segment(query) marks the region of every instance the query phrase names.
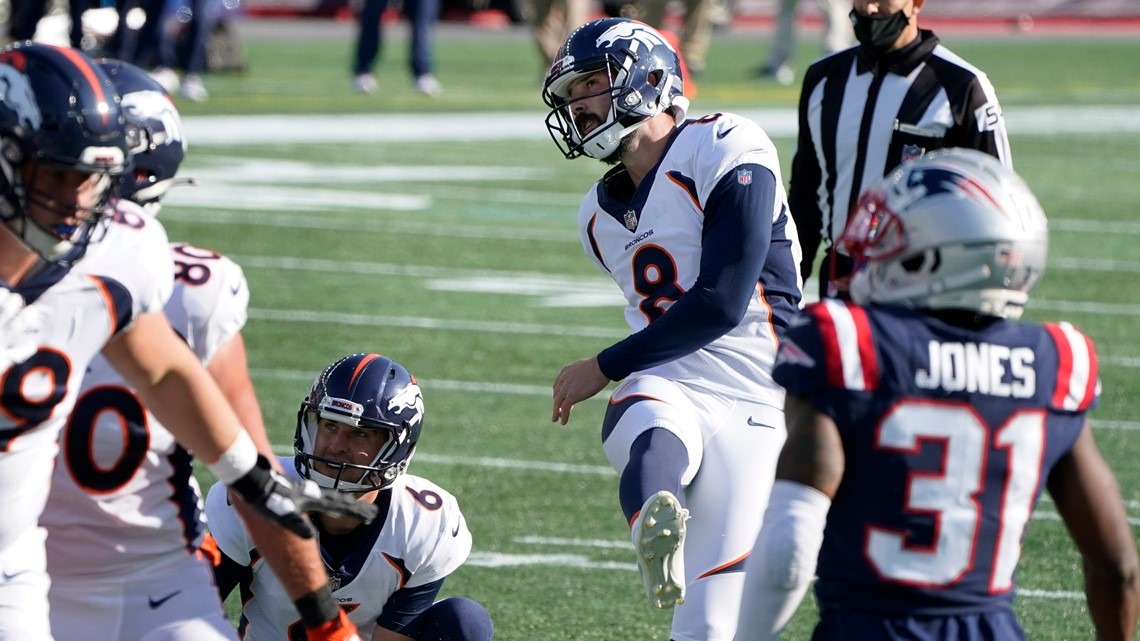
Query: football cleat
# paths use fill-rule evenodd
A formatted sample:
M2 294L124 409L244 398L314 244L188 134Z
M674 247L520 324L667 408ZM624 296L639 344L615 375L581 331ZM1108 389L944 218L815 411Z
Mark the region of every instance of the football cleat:
M650 604L659 609L670 608L684 603L685 587L683 545L689 514L672 492L662 491L649 498L644 504L634 525L633 540L637 555L638 565Z

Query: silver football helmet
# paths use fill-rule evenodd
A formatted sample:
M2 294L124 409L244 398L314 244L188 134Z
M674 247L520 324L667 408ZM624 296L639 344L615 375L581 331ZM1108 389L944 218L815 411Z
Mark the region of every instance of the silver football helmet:
M901 166L863 193L838 243L857 262L850 286L851 299L860 304L874 303L899 304L915 308L971 310L983 315L1015 319L1021 316L1030 291L1045 271L1048 240L1046 215L1023 179L989 155L969 149L946 149L933 152Z

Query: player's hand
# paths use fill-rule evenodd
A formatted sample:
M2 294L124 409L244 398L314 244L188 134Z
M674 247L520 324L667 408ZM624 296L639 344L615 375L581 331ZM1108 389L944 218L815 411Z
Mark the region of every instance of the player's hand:
M340 610L337 618L315 628L305 630L306 641L362 641L353 622L348 620L343 610Z
M0 288L0 372L4 372L12 366L28 359L36 352L38 345L35 336L41 320L37 311L27 307L22 296L5 288Z
M563 367L553 383L553 405L552 422L559 422L563 425L567 424L574 404L592 397L606 387L610 380L601 370L596 357L589 357Z
M267 458L259 454L257 466L229 486L243 501L265 518L286 528L304 538L313 538L315 532L310 522L304 517L304 513L314 511L323 512L342 517L351 517L366 523L371 522L377 515L378 510L374 504L355 501L356 495L323 489L311 480L294 481L273 470Z

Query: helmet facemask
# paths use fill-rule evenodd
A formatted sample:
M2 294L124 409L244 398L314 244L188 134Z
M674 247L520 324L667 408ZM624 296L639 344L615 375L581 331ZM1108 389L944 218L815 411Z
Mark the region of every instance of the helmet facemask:
M679 58L659 33L642 23L626 19L603 19L581 26L564 44L544 83L543 100L551 110L546 117L547 128L558 149L569 159L584 155L615 163L620 143L650 118L671 109L676 120L682 121L689 101L684 97ZM581 119L574 116L574 104L608 93L609 109L604 121L586 133L581 132ZM572 84L605 69L608 88L585 95L570 97Z
M98 240L103 230L102 221L118 179L118 171L75 163L61 166L44 159L35 159L19 164L9 162L8 154L3 154L0 164L10 190L0 202L0 218L23 243L47 262L68 267L83 257L89 244ZM60 171L72 173L85 173L87 177L83 188L91 191L90 202L82 205L76 201L75 197L44 186L44 177Z
M863 194L837 244L854 259L855 270L850 282L850 296L858 304L896 304L914 308L969 311L983 316L1016 319L1021 316L1031 290L1044 272L1047 250L1046 217L1034 197L1018 176L988 155L969 150L943 150L904 165Z
M100 223L119 177L130 169L121 107L108 79L81 51L24 41L0 49L0 86L6 87L0 100L0 221L33 252L53 265L67 268L79 260L102 227Z
M307 402L303 404L298 416L298 430L302 443L298 458L306 471L302 474L323 487L344 492L361 493L381 489L390 485L398 475L404 472L411 457L395 463L389 461L406 435L402 427L355 418L339 409L352 401L326 397L316 404ZM328 420L356 429L381 432L385 438L374 457L364 465L322 457L315 453L321 419ZM335 472L331 475L322 473L316 469L315 463L325 464Z
M549 84L558 86L564 96L559 96L552 87L543 92L544 99L551 108L546 120L547 126L556 144L566 157L570 159L585 155L608 162L618 150L622 140L642 125L647 117L620 111L619 106L625 104L640 104L641 94L635 89L615 83L615 75L622 72L614 70L615 61L607 54L607 62L595 68L568 73ZM575 105L602 95L609 95L609 109L604 121L598 123L584 135L581 128L589 122L598 120L596 114L585 110L575 117ZM609 71L603 74L607 81L607 86L600 91L568 98L570 84L577 80L586 78L598 72Z
M422 428L423 402L419 386L403 366L379 355L362 353L345 357L328 366L314 382L298 411L294 443L296 469L303 478L310 478L325 488L359 493L382 489L391 485L406 469L413 455ZM382 434L385 438L377 445L374 440L367 443L349 442L349 457L337 451L337 459L329 457L333 451L321 437L329 427L330 421L351 430L350 434L330 434L338 438L362 438L356 431ZM361 462L357 458L362 451L371 452L372 447L378 448L369 461Z

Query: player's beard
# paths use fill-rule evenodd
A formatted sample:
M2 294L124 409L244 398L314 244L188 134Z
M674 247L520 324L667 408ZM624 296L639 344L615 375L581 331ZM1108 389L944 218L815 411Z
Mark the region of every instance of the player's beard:
M614 152L602 160L603 163L610 165L616 165L620 163L622 156L630 149L632 142L632 135L626 135L620 140L618 145Z

